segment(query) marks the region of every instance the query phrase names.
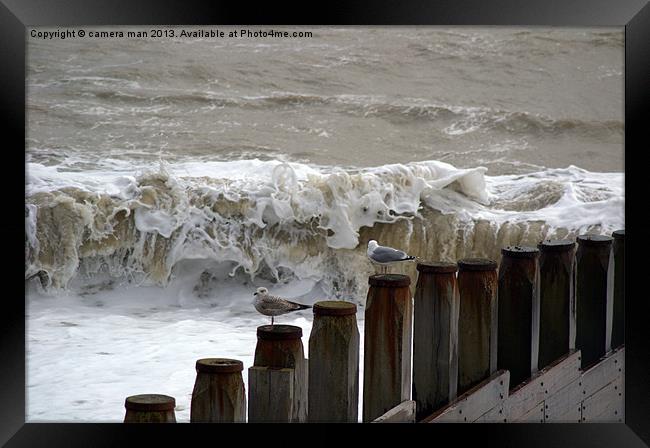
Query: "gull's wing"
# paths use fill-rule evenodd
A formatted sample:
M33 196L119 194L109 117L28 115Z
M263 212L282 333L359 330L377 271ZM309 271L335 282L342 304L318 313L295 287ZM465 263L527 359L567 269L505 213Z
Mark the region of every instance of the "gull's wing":
M379 246L372 251L371 258L373 260L380 263L385 263L403 260L409 256L405 252L388 247L383 246Z
M262 298L264 303L264 307L269 310L289 311L294 310L300 309L299 304L294 303L276 296L268 295Z

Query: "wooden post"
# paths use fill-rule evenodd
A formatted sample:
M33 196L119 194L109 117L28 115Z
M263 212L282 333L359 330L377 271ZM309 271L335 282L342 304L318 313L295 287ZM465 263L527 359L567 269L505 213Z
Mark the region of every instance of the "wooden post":
M576 347L581 351L582 363L580 367L584 368L598 361L607 351L607 327L607 312L608 304L612 301L609 277L610 273L611 247L613 238L599 235L582 235L577 237L578 245L576 256Z
M625 230L617 230L611 235L614 239L613 244L614 268L614 282L613 305L613 312L612 335L611 347L616 348L623 344L625 331L624 326L624 317L625 287L624 283L625 279L625 270L624 266L625 256Z
M458 394L462 394L487 378L496 371L497 315L497 263L493 260L477 258L469 258L458 261L458 286L460 298L458 332Z
M124 423L176 423L174 410L175 406L175 399L171 396L156 394L141 394L127 397L125 401L126 414L125 414Z
M427 262L417 264L418 276L414 299L413 358L413 399L416 403L416 419L419 420L431 414L439 408L456 398L456 393L458 374L458 321L459 299L456 275L458 268L455 263L435 262Z
M288 423L293 421L294 409L294 376L295 370L291 368L273 368L262 366L251 366L248 371L249 396L248 413L248 423Z
M306 422L308 408L307 401L307 363L304 357L304 349L301 339L303 330L299 327L290 325L265 325L257 328L257 342L254 359L254 366L280 369L285 368L293 369L293 394L292 417L291 422ZM249 394L251 392L249 382Z
M196 369L197 375L194 386L191 401L190 422L246 422L246 398L244 385L242 377L243 363L239 360L219 358L199 359L196 363Z
M309 341L309 365L308 418L309 422L358 422L359 372L359 349L360 337L356 320L357 307L353 303L341 301L321 301L313 305L314 319Z
M548 240L539 244L540 254L539 262L540 270L540 321L539 344L539 368L542 369L567 353L575 346L575 312L574 277L573 273L575 264L575 243L569 240Z
M409 276L400 274L372 275L369 279L370 287L368 293L365 308L364 357L363 418L363 422L370 422L404 401L410 399L411 359L411 323L412 311Z
M539 249L532 247L523 247L515 246L501 249L502 259L499 268L498 299L498 336L497 369L510 370L510 388L514 387L530 377L532 373L537 372L539 339Z

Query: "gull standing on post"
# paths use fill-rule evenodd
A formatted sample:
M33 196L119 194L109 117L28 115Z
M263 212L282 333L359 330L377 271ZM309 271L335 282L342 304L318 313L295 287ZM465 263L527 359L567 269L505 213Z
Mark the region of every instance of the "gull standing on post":
M313 308L310 306L301 304L284 299L277 296L269 295L267 288L259 287L253 295L256 296L254 303L255 309L262 314L271 317L271 325L274 325L274 317L280 315L299 310Z
M397 262L414 260L416 256L410 256L403 251L388 247L378 245L377 240L371 240L368 242L367 255L371 261L380 265L383 273L388 273L388 265Z

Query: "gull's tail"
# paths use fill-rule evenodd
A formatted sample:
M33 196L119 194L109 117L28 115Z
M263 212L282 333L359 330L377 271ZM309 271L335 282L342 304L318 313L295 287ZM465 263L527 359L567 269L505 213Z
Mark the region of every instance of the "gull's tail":
M308 305L306 305L294 302L288 301L290 303L296 306L297 306L296 310L299 310L312 308L312 306Z
M409 261L414 260L417 258L414 256L408 256L402 260L400 261Z

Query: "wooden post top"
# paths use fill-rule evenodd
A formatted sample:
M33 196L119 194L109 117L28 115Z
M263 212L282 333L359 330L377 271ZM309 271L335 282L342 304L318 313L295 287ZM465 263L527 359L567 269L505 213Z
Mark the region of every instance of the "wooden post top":
M454 263L439 261L424 261L417 264L417 269L419 272L432 273L454 273L458 271L458 264Z
M204 358L196 361L196 369L197 373L235 373L243 371L243 365L242 361L233 359L219 358Z
M343 316L356 314L357 307L354 303L342 301L318 301L313 306L313 311L314 315L319 316Z
M534 258L539 255L539 251L536 247L520 246L508 246L501 249L501 254L506 257L517 258Z
M467 258L458 261L458 265L459 271L492 271L497 269L497 262L493 260L489 259L481 258Z
M564 240L546 240L538 244L538 249L543 252L566 252L571 250L575 247L575 243L570 240L562 239Z
M625 230L623 229L619 229L621 230L617 230L612 233L612 237L615 239L624 239L625 237Z
M125 407L127 410L140 411L167 411L174 410L175 406L175 399L171 396L156 394L142 394L127 397L125 401Z
M267 340L285 340L298 339L302 337L302 328L291 325L264 325L257 328L257 335L258 339Z
M382 287L406 287L410 285L411 281L409 276L401 274L379 274L377 275L373 275L369 277L369 285L373 286Z
M598 235L584 234L578 236L577 239L580 245L589 246L603 246L610 245L614 238L608 236L602 235Z

